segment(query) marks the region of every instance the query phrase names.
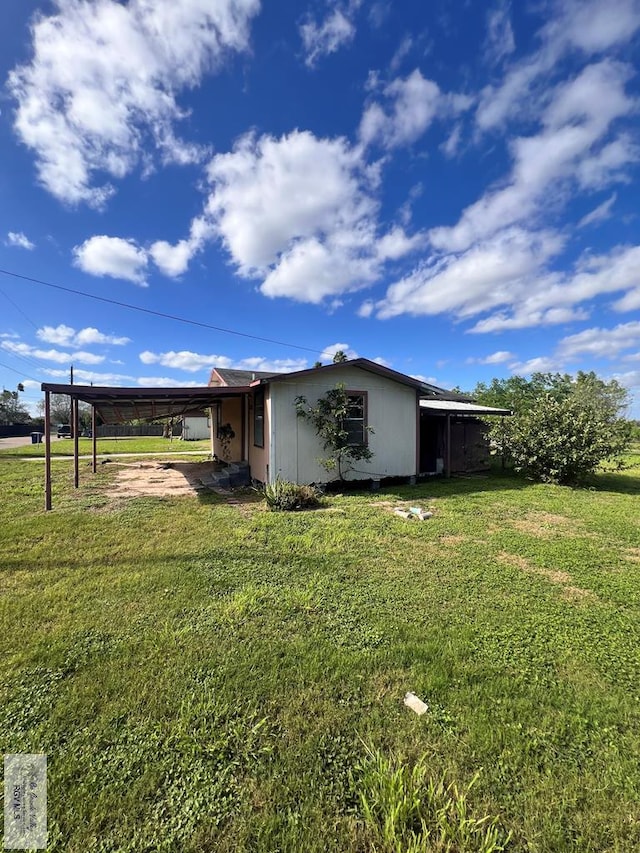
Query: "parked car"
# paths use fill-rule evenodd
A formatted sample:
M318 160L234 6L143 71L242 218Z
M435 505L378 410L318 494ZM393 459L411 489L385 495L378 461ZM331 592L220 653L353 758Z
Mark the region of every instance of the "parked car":
M71 438L72 436L71 426L66 424L58 424L57 429L57 438Z

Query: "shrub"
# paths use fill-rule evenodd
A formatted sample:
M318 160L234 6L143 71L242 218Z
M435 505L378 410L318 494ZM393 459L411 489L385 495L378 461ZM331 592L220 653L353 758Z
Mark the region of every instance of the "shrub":
M317 462L329 472L335 471L340 482L344 482L346 474L353 469L353 463L359 461L369 461L375 456L366 443L355 440L349 429L349 423L353 417L354 396L347 393L344 383L338 383L335 388L329 390L325 395L317 400L315 405L310 405L303 395L296 397L295 402L297 417L311 422L322 445L323 450L329 452L325 458L318 458ZM363 428L365 435L374 433L373 427L364 424ZM345 360L343 353L337 353L333 363Z
M546 482L574 485L584 481L605 459L621 466L620 458L629 443L629 424L598 405L591 404L576 394L560 401L546 394L534 403L529 409L492 428L492 436L498 446L503 444L507 457L511 459L516 470L532 478Z
M313 485L300 485L278 478L275 482L265 486L263 492L268 508L272 511L293 511L317 507L320 503L320 493Z

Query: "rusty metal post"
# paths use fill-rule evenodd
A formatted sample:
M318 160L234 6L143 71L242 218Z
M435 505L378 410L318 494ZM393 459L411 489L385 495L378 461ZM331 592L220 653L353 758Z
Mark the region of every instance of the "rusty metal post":
M97 439L96 435L97 427L97 421L95 405L92 405L92 472L95 474L97 471Z
M50 392L45 390L44 421L45 443L45 510L50 511L52 507L51 472L51 424L50 401Z
M78 434L79 430L78 405L78 399L73 397L72 402L73 430L74 452L74 488L79 488L79 443Z

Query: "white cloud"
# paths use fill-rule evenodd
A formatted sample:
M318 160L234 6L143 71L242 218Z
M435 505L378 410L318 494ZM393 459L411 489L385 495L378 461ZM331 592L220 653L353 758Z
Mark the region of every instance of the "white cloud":
M219 0L213 3L202 0L131 0L126 4L112 0L56 0L54 14L37 13L32 26L33 54L29 62L12 70L8 86L18 105L14 127L21 141L35 152L39 178L46 190L67 203L85 202L100 207L114 191L109 179L121 179L139 163L151 142L163 162L188 163L200 159L203 153L196 146L180 141L173 127L187 115L176 99L178 92L197 86L204 75L216 69L230 51L245 51L248 46L250 20L259 12L260 0Z
M150 377L144 376L138 378L136 381L139 386L144 387L164 388L175 387L200 387L207 384L206 383L191 381L187 381L179 379L163 377Z
M410 144L417 140L438 116L454 115L471 107L472 99L468 96L442 93L438 85L431 80L425 79L417 67L408 77L395 79L382 90L388 105L386 112L379 103L373 102L365 109L360 123L359 136L365 146L377 143L388 149Z
M150 351L144 351L138 356L145 365L158 364L165 367L194 373L201 370L209 370L215 367L229 369L235 369L271 372L287 372L307 368L307 359L269 359L262 357L249 357L239 360L235 360L227 356L216 354L207 355L188 351L172 351L157 353Z
M610 218L612 214L612 208L617 198L617 194L613 193L611 196L583 217L580 220L577 224L577 228L581 228L602 222Z
M79 382L109 385L118 385L124 382L134 380L133 376L113 373L102 373L84 370L85 369L74 369L74 381ZM68 383L69 373L67 370L53 369L47 369L43 371L51 377L65 379Z
M7 238L5 242L7 246L15 247L25 249L29 251L35 249L35 244L27 238L27 236L22 232L14 232L10 231L7 235Z
M300 33L306 54L305 62L307 66L311 68L315 66L320 58L334 53L340 48L346 46L352 42L356 34L356 30L353 19L357 10L361 4L361 0L351 0L351 2L335 6L321 23L317 23L309 17L299 28Z
M36 336L42 341L62 346L83 346L99 344L110 345L123 345L130 343L130 339L123 336L107 335L92 327L87 327L77 331L71 327L61 324L56 327L46 326L37 329Z
M562 238L551 232L534 233L515 228L498 233L489 240L478 243L463 253L442 257L435 255L428 258L410 274L388 288L385 298L376 304L378 316L385 319L405 313L417 315L434 315L450 311L460 317L467 317L513 301L519 294L525 292L531 279L549 259L558 253L563 245Z
M377 218L379 205L374 195L379 179L379 170L364 163L360 149L351 147L345 138L320 139L308 132L296 131L279 139L246 135L238 141L233 151L215 156L208 169L212 190L207 203L202 228L214 227L242 277L262 278L261 291L269 297L284 296L306 302L316 303L368 285L379 277L386 260L395 259L415 249L422 238L407 236L398 225L385 234L378 235Z
M492 333L534 327L564 324L588 319L589 313L586 309L559 307L543 310L529 309L525 306L519 306L512 315L502 311L492 315L480 321L468 331L472 333ZM531 281L531 288L537 292L544 289L545 277L539 282ZM519 292L525 292L526 288L519 288Z
M545 99L544 87L552 70L561 66L561 60L568 53L577 51L587 57L601 53L608 49L631 40L640 25L640 7L637 0L555 0L550 18L538 34L539 48L527 57L512 66L499 86L487 86L482 92L476 116L477 127L481 132L500 127L509 119L519 114L528 115Z
M411 377L415 379L428 385L432 385L438 387L443 387L436 377L421 375L423 374L410 374Z
M84 243L73 248L74 260L74 265L91 275L102 277L106 276L130 281L141 286L146 286L145 275L148 262L148 257L146 251L131 240L103 235L97 235L87 239Z
M544 356L539 357L535 357L523 362L517 362L510 365L509 368L514 374L523 375L529 375L536 372L554 372L560 369L559 363L555 358Z
M156 353L149 351L144 351L139 354L140 361L147 365L156 364L166 367L192 372L211 368L215 365L226 367L232 366L230 360L223 356L216 354L205 355L189 351L170 351L162 353Z
M630 290L621 298L615 302L612 307L619 312L626 312L640 309L640 287L635 288Z
M15 355L66 364L76 363L95 364L102 363L106 357L83 351L65 352L53 349L45 350L37 348L23 342L17 343L5 339L0 345L0 347Z
M323 362L331 362L336 353L340 351L344 353L349 360L354 359L359 357L357 352L351 348L348 343L336 343L326 347L320 354L319 360Z
M623 351L637 347L640 340L640 320L615 326L611 330L597 327L586 329L579 333L565 337L559 343L557 350L559 355L568 358L573 358L578 355L586 354L596 358L613 358Z
M510 4L505 0L501 0L498 4L487 13L487 31L485 43L485 58L492 64L497 64L512 53L515 49L515 41L510 16Z
M180 240L173 245L165 241L157 241L150 246L149 254L162 273L173 278L180 276L186 271L191 260L197 252L201 251L205 245L215 234L214 225L205 217L196 217L191 224L189 238Z
M467 360L470 363L476 363L484 365L502 364L508 361L512 361L517 357L509 351L497 351L483 358L471 358Z
M574 80L558 87L542 118L542 130L535 136L517 138L510 145L514 162L510 177L505 186L491 190L465 210L456 226L433 228L429 235L433 246L448 251L465 250L476 241L506 226L528 220L537 215L541 204L548 206L552 200L562 200L562 193L573 180L586 189L599 188L611 181L625 176L623 167L637 158L638 152L626 139L619 139L598 150L598 145L614 120L630 113L636 108L635 102L626 95L624 89L630 75L630 67L608 60L586 67Z

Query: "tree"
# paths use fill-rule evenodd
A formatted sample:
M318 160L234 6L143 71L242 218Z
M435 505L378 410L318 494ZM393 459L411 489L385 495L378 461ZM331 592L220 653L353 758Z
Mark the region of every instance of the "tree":
M628 391L615 380L605 382L592 371L588 373L579 371L575 377L569 374L535 372L529 380L519 376L513 376L506 379L493 379L489 385L480 381L469 395L483 405L510 409L518 414L529 408L541 397L562 400L575 395L586 402L602 406L611 414L617 414L628 405Z
M477 386L474 396L484 404L513 408L515 416L491 425L489 432L492 445L512 461L515 469L535 479L554 483L575 484L582 482L605 460L619 465L621 455L629 445L630 426L621 416L627 406L628 391L615 380L606 382L593 373L579 372L576 377L565 374L533 374L529 381L521 377L493 381L490 386Z
M341 350L335 351L332 361L334 363L343 363L348 361L348 356Z
M71 400L69 396L62 394L50 394L50 418L52 424L71 424ZM79 424L81 429L89 429L91 426L91 406L79 400L78 416ZM38 410L41 415L44 415L44 401L40 400L37 405Z
M310 422L313 426L322 444L323 450L328 451L328 455L316 461L329 472L335 471L339 480L344 482L346 473L354 468L352 463L363 460L368 461L373 458L373 453L365 442L353 440L353 431L348 428L354 419L354 408L358 405L354 398L347 394L344 383L338 383L335 388L331 389L312 406L303 395L296 397L295 402L297 416ZM373 434L373 429L365 424L364 431Z
M17 391L9 391L3 389L0 399L0 424L6 425L10 425L18 423L26 423L30 422L31 418L29 411L21 402Z

